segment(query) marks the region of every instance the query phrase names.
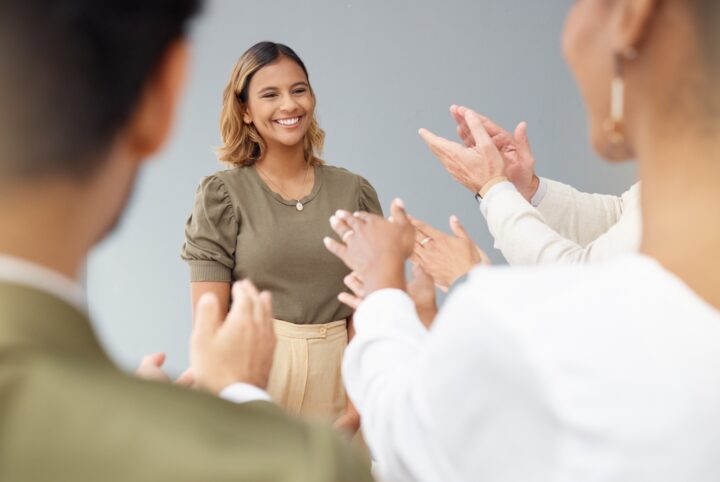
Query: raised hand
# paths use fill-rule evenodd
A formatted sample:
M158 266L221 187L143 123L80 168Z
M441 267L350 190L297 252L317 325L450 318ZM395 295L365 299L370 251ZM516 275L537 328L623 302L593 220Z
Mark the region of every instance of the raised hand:
M166 358L166 353L158 352L144 356L139 366L135 371L135 375L142 379L166 383L171 383L172 381L162 368ZM188 369L176 379L174 383L180 386L191 387L195 384L191 369Z
M330 219L331 227L340 236L342 243L328 237L323 240L328 250L337 256L363 280L366 294L382 288L394 288L405 289L405 282L403 270L405 260L412 254L414 241L414 227L410 224L401 201L395 200L391 206L392 222L379 216L363 212L350 213L345 211L339 211Z
M501 155L505 165L505 175L529 202L537 190L539 180L534 170L535 160L530 147L527 132L527 122L521 122L517 125L513 135L499 126L487 117L478 114L484 127ZM457 125L457 133L467 147L474 147L474 141L464 116L470 110L465 107L453 105L450 109L451 114Z
M490 181L505 175L505 163L501 154L484 126L482 117L473 111L467 109L462 116L466 130L463 137L465 146L437 136L425 129L420 129L419 133L435 156L440 160L445 168L453 178L473 192L476 193Z
M246 280L234 284L232 289L233 303L225 320L221 318L219 303L216 296L209 293L202 296L196 309L196 320L191 337L191 366L196 384L200 387L217 394L232 383L248 383L264 389L267 385L272 365L276 341L272 317L270 292L259 293L252 283Z
M409 218L416 229L416 242L412 260L433 278L437 286L446 291L454 281L469 271L477 264L490 264L489 258L474 242L469 236L456 216L451 216L449 224L454 236L449 235L416 218Z

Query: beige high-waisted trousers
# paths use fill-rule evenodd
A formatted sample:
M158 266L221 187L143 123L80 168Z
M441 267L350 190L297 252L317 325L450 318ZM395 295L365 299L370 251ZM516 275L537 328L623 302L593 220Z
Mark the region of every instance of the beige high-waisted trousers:
M325 324L301 325L278 320L274 320L277 343L267 391L275 402L289 413L293 415L333 421L345 412L346 398L341 376L341 364L344 351L347 345L346 319Z

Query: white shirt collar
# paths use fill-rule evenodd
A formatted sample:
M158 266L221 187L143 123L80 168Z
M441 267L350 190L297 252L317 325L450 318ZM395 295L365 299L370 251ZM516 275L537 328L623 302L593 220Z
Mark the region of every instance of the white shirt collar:
M34 288L56 296L84 312L86 311L86 298L83 288L75 281L55 271L32 262L0 253L0 281L18 284Z

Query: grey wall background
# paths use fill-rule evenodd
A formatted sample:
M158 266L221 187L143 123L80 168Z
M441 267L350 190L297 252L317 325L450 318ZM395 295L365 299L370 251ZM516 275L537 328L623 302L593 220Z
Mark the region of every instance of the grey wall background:
M219 143L218 127L221 93L236 59L244 50L259 40L275 40L292 46L306 62L317 97L319 120L327 135L325 160L366 176L375 186L384 206L399 195L414 215L446 230L449 215L457 214L477 241L496 262L501 262L471 194L450 179L416 134L421 126L454 139L454 126L447 109L453 102L468 105L491 117L510 130L521 120L526 120L540 175L562 180L588 191L620 193L634 181L633 166L610 166L599 161L589 148L584 114L579 94L561 55L560 41L565 12L571 2L540 2L528 0L378 0L356 1L318 0L304 1L211 0L193 33L194 59L185 98L171 143L144 170L129 209L118 231L96 249L89 260L87 281L90 309L103 342L116 361L130 370L146 352L166 351L168 370L177 374L188 365L187 342L191 327L188 270L179 257L184 225L191 208L195 189L201 177L222 168L210 150Z

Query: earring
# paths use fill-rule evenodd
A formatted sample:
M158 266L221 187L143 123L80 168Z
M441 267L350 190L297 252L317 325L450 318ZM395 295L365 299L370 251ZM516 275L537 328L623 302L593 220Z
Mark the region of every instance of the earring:
M624 108L625 86L622 69L623 65L623 57L619 54L614 55L614 74L611 83L610 112L610 116L605 122L604 127L610 144L615 147L622 145L625 141L624 118Z
M625 141L624 116L625 94L625 84L623 74L623 64L624 60L635 60L638 56L638 51L632 47L628 47L620 53L614 55L614 74L611 83L610 116L605 122L604 127L611 145L615 147L621 146Z

